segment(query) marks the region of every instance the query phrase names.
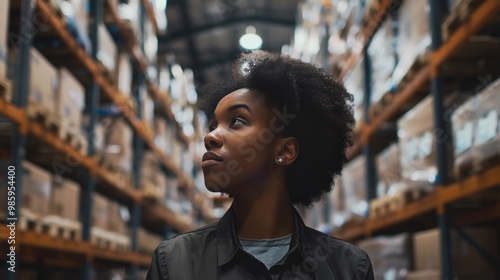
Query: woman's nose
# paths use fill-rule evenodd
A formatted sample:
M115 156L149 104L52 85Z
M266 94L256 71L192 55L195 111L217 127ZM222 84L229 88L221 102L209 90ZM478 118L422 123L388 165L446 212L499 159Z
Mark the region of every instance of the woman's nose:
M209 150L214 148L218 148L222 146L222 139L217 129L215 129L205 135L204 140L204 142L206 150Z

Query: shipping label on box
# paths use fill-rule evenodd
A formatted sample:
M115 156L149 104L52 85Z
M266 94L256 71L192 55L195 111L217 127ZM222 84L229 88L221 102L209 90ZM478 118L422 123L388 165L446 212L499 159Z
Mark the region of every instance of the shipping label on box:
M50 201L52 185L52 177L50 173L35 165L24 160L23 165L22 195L22 207L26 208L32 211L36 214L42 216L48 215L50 211Z
M54 112L55 110L56 92L59 86L58 71L40 52L33 48L31 49L30 70L30 87L29 102L34 104L41 105L50 112Z
M60 85L56 95L56 114L73 127L81 128L82 113L84 106L84 96L85 92L83 87L67 69L62 68L59 72Z

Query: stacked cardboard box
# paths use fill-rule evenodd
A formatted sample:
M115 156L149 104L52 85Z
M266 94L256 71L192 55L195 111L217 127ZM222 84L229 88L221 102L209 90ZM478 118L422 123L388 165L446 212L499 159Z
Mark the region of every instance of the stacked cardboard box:
M456 232L452 232L451 244L453 261L452 266L457 279L471 280L482 279L495 279L494 268L471 246L460 236ZM415 234L413 238L414 246L414 267L417 272L429 271L440 276L442 267L440 249L440 234L438 229L434 229ZM498 258L498 250L497 231L492 229L476 228L465 229L465 232L475 240L484 249L494 257ZM429 278L418 278L412 271L410 279L431 279Z
M35 214L41 217L48 215L50 212L50 203L52 187L52 177L50 173L35 165L27 161L23 161L22 186L22 207L31 211Z
M141 0L130 0L125 2L120 0L119 7L119 16L125 23L132 32L135 38L138 38L139 42L142 42L142 36L140 25L141 21L138 13L142 10L140 6L141 5Z
M106 228L108 230L120 234L124 236L129 236L130 232L127 224L130 217L130 215L127 208L114 201L110 201L108 204L109 208L108 210L109 216L109 222Z
M10 1L1 1L0 4L0 79L5 77L7 72L6 67L8 58L7 53L8 31L9 9L9 5Z
M116 169L129 173L132 171L132 158L133 154L131 144L132 146L132 131L130 127L124 120L120 119L107 119L107 123L104 129L105 137L104 152L105 152L104 156L111 162Z
M163 240L160 236L151 233L147 231L143 228L139 228L138 231L138 248L140 252L149 253L147 254L152 254L153 252Z
M141 109L141 120L145 123L148 130L152 132L153 132L154 124L154 104L153 100L149 94L147 92L145 88L144 87L142 91L141 89L141 105L140 103Z
M148 151L144 153L141 168L141 188L144 194L149 197L156 199L161 202L165 200L167 189L167 180L164 174L160 168L160 164L156 155L152 151Z
M29 103L28 110L30 110L30 106L40 106L44 110L51 113L55 111L55 98L57 90L59 86L58 72L56 68L39 52L36 49L32 48L30 52L31 56L30 59L30 91L28 101Z
M67 23L67 27L77 41L77 43L84 47L87 52L90 52L91 48L91 43L88 34L89 34L88 29L89 22L88 11L88 0L54 0L58 5L65 16Z
M68 125L79 130L80 130L82 121L82 113L84 106L84 95L85 93L84 88L67 69L63 68L59 70L59 78L60 84L55 97L55 114Z
M165 118L159 117L155 117L153 123L154 121L154 132L155 134L154 139L154 143L159 147L162 152L166 154L168 153L167 148L170 144L168 141L168 133L170 129L167 126L167 121Z
M75 221L79 221L80 190L80 188L78 184L72 181L65 179L54 181L54 186L53 184L50 206L50 214L62 217L71 220Z
M97 193L93 193L92 212L92 220L93 226L102 229L107 229L109 224L110 218L110 216L109 212L110 206L109 207L110 202L107 198Z
M363 249L370 257L374 271L375 279L383 279L406 280L407 271L411 268L411 262L410 239L407 233L389 237L383 236L364 240L358 243L359 248Z
M400 185L402 180L400 170L400 152L398 144L393 144L378 154L376 161L376 164L378 177L377 192L377 197L383 197L393 192L398 189L398 185Z

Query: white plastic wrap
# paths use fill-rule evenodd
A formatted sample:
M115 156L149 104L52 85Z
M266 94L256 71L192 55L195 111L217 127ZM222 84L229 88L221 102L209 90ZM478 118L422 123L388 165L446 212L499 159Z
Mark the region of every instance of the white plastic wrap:
M394 40L395 38L393 30L393 23L391 18L387 18L382 24L374 36L368 48L368 53L371 61L372 71L372 91L371 102L375 103L379 101L385 93L390 91L392 83L391 77L396 65L396 57L394 45Z

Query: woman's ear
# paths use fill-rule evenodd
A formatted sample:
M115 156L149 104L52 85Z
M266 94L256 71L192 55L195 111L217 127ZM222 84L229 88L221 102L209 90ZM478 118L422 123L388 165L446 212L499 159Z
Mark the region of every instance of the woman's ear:
M277 156L276 154L275 162L279 165L289 165L293 163L296 159L298 155L299 149L299 144L298 140L294 137L286 137L279 140L278 147Z

